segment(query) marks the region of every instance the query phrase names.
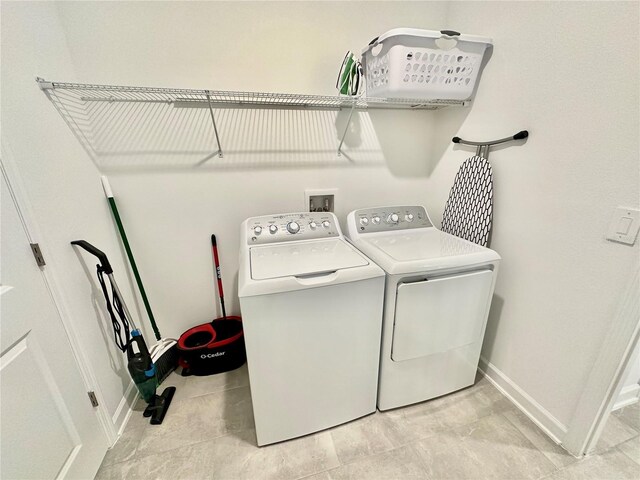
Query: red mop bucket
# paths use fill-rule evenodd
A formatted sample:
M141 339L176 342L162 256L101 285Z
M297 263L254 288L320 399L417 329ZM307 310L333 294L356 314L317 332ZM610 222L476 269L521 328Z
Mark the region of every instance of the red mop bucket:
M209 323L193 327L182 334L178 342L178 348L180 352L180 364L183 368L183 375L205 376L229 371L241 367L246 361L246 355L241 316L229 316L216 319ZM208 343L203 344L199 342L210 339Z
M216 272L219 294L223 317L215 319L211 322L194 327L188 330L181 335L178 342L178 348L180 355L180 364L183 368L182 375L186 376L190 375L205 376L224 372L238 368L246 362L246 354L241 316L226 316L221 276L215 235L211 235L211 240Z

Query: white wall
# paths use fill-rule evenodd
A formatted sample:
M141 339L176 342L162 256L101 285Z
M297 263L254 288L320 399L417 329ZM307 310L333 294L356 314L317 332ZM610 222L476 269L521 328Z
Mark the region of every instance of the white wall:
M351 209L378 204L425 202L434 117L433 112L391 112L356 115L354 132L346 139L348 157L337 158L336 151L346 113L259 110L217 111L224 159L200 160L215 149L207 109L194 113L198 117L175 123L176 130L188 125L182 137L191 138L189 130L205 132L199 139L164 141L169 137L180 137L173 131L163 131L158 142L144 143L143 133L123 143L107 142L101 147L110 153L96 162L109 175L162 334L175 337L191 326L210 320L217 309L209 242L211 233L217 234L228 309L238 314L236 291L240 223L249 216L304 210L304 188L339 188L335 212L343 219ZM101 3L60 3L59 8L79 80L94 83L322 94L333 94L337 71L347 48L359 52L374 36L398 25L444 27L445 4L425 2L420 4L303 2ZM149 150L163 150L161 154L140 156L126 153L144 146ZM157 110L145 117L156 118L164 114Z
M124 390L130 383L122 353L114 347L98 291L92 290L87 275L95 279L95 257L80 256L68 242L75 239L86 239L109 254L125 297L131 304L132 298L117 240L113 234L110 213L101 191L99 173L35 82L37 74L75 81L75 72L67 47L65 35L58 18L55 4L47 2L1 2L2 55L1 82L1 111L3 151L12 157L3 159L16 165L28 196L34 222L42 236L38 238L50 272L61 289L62 306L76 327L82 344L97 378L97 384L88 386L96 391L109 416L114 416L121 405ZM124 416L114 418L116 431ZM129 408L122 408L119 413L125 414Z
M492 36L496 47L471 111L460 129L460 137L472 139L499 138L526 128L532 133L526 144L495 151L490 156L494 171L494 194L495 210L492 245L503 257L482 355L511 382L564 426L568 425L618 303L639 262L639 248L610 242L604 238L613 210L618 205L638 207L640 162L638 157L639 125L638 3L630 2L510 2L451 2L448 23L456 29ZM440 205L448 194L448 187L460 163L473 151L448 149L430 178L427 204Z

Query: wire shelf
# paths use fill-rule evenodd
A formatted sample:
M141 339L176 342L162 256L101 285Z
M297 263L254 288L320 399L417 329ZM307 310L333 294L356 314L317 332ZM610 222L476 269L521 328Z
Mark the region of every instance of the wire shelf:
M209 110L218 149L217 155L222 157L222 148L213 110L222 108L237 109L335 110L350 109L349 121L354 110L386 109L433 110L451 106L467 106L467 101L375 98L276 93L207 90L106 85L52 82L37 77L38 85L47 95L87 152L94 158L100 154L100 139L114 135L106 130L106 123L110 123L112 130L119 129L113 120L118 115L117 111L130 106L127 122L132 122L131 113L136 104L175 109L190 109L197 108ZM339 155L348 127L348 121L337 150Z
M172 104L176 107L196 107L207 108L209 98L214 106L228 106L229 108L248 107L286 108L333 109L349 108L353 106L357 109L379 108L410 109L435 109L451 106L465 106L465 101L455 100L427 100L329 96L300 94L205 90L122 86L52 82L38 79L39 86L44 90L66 91L81 102L132 102L165 103Z

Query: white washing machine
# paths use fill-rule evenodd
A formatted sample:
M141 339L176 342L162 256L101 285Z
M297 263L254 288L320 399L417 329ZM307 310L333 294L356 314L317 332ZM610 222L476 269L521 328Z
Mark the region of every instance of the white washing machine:
M355 246L386 271L386 284L378 400L378 409L385 410L423 401L458 390L473 384L475 377L497 273L500 256L494 251L443 232L434 227L423 206L395 206L356 210L348 215L348 236Z
M384 288L384 272L344 239L336 217L331 213L296 213L248 218L241 226L239 292L258 445L264 445L304 435L334 426L375 412L376 404Z

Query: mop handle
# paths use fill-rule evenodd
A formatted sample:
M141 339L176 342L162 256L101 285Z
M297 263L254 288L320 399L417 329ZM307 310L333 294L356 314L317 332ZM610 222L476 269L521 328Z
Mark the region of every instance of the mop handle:
M211 236L211 243L213 252L218 288L220 300L223 316L226 320L226 314L224 302L223 287L220 268L216 237L213 233Z
M140 293L155 336L159 342L162 338L158 328L148 299L143 285L142 280L135 261L117 206L116 202L111 189L110 185L106 176L102 176L101 179L104 192L110 206L111 211L115 221L123 244Z

